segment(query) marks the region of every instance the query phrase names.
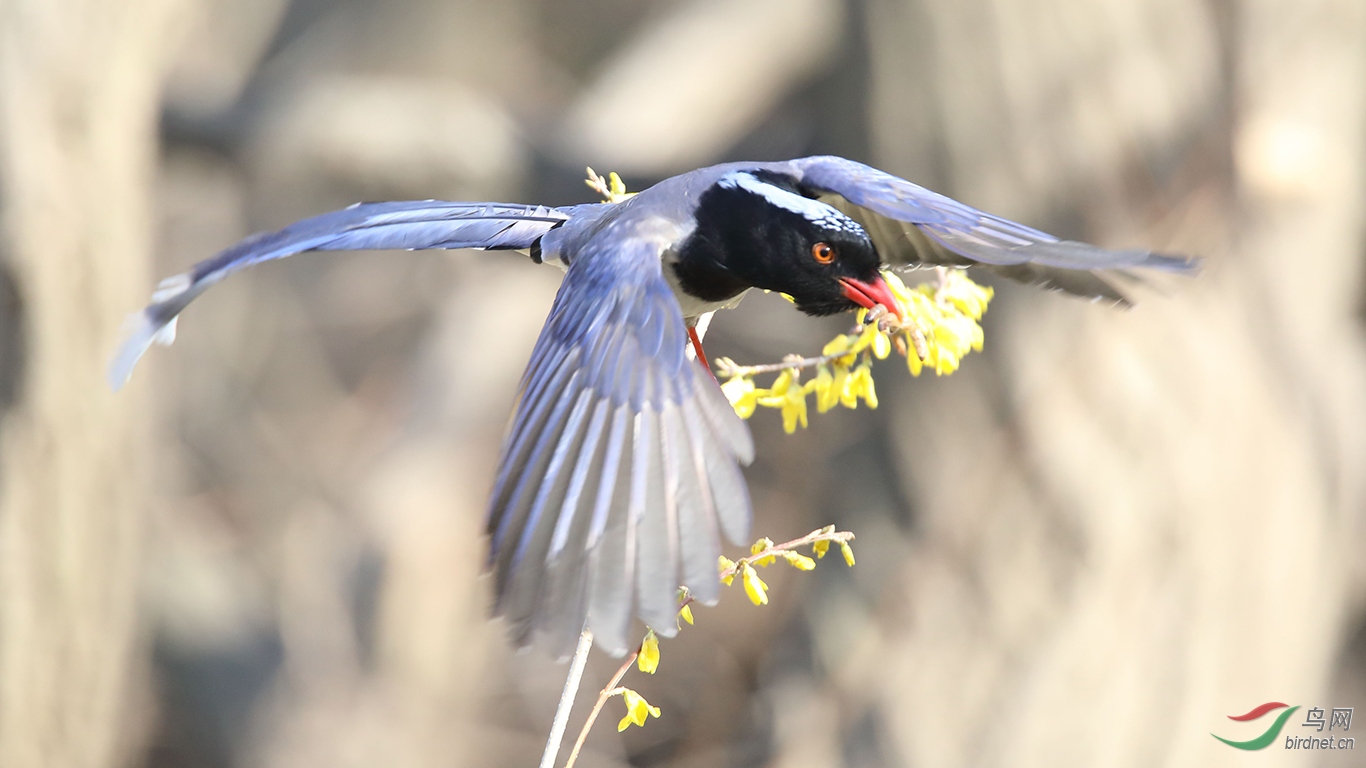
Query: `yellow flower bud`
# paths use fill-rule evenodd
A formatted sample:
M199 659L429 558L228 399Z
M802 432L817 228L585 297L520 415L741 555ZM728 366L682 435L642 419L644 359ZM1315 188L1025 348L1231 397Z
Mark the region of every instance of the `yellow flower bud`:
M768 604L767 586L758 575L754 568L747 563L743 567L743 585L750 600L756 605L764 605Z
M719 556L718 561L718 570L721 575L721 581L728 586L732 584L734 575L733 570L737 564L724 556Z
M694 620L690 605L685 605L680 608L679 613L680 617L690 625L694 625Z
M813 559L792 551L788 551L784 553L785 559L792 565L802 571L810 571L814 569L816 564Z
M638 668L643 672L650 674L654 674L658 668L660 657L658 638L652 629L648 629L637 657Z
M855 565L855 558L852 549L847 542L841 542L841 551L847 565L851 567Z
M812 545L812 548L818 559L823 558L827 552L830 544L829 540L816 540Z

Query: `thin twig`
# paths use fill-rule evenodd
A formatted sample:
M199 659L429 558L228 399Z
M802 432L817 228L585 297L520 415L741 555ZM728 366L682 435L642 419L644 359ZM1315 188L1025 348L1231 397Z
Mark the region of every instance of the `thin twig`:
M577 695L586 661L592 646L593 638L591 630L585 628L581 634L555 715L539 768L554 768L572 707Z
M602 198L604 202L613 202L608 179L598 174L590 167L588 167L586 183L589 188L598 193Z
M943 304L944 300L944 295L949 283L949 274L947 269L942 266L935 267L936 282L934 297L936 303Z
M800 538L779 544L772 545L758 552L739 559L729 567L721 571L720 576L722 580L738 575L745 565L754 563L771 556L777 556L788 551L793 551L801 547L810 545L820 541L826 541L846 544L856 538L852 532L844 531L835 531L827 529L818 529Z
M719 358L713 361L719 374L726 377L743 376L751 376L761 374L778 372L791 369L802 369L824 364L843 357L851 356L850 352L846 351L837 354L825 355L809 358L796 355L788 355L783 361L778 363L744 366L739 365L729 358Z
M905 330L910 338L913 349L922 363L928 356L928 347L924 333L914 321L899 319L880 304L870 310L863 324L855 326L849 335L858 336L867 325L876 323L880 331L892 337L899 353L906 355L910 350L897 336ZM725 377L749 376L814 367L856 354L847 351L812 357L805 357L795 354L786 356L780 363L741 366L729 358L718 358L714 362L718 374ZM941 276L940 293L947 278ZM938 293L935 300L940 301Z
M596 702L580 732L564 768L573 768L585 740L597 717L608 699L620 692L617 685L638 657L640 651L639 647L628 656L607 685L602 689Z

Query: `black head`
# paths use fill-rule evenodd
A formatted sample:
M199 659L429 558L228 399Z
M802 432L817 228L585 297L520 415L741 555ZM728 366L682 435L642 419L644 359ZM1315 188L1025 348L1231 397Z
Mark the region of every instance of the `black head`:
M880 302L892 306L879 272L881 260L864 229L846 215L806 194L791 177L764 171L737 171L724 176L701 196L696 213L697 229L681 246L675 270L685 291L706 301L723 301L750 287L784 292L793 298L798 309L810 315L829 315Z

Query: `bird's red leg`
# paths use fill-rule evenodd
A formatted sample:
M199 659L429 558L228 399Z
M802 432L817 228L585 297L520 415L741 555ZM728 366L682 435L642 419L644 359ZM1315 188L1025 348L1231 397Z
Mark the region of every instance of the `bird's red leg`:
M698 336L695 328L689 326L688 332L692 345L697 356L713 379L717 378L712 370L708 359L703 349L701 341Z

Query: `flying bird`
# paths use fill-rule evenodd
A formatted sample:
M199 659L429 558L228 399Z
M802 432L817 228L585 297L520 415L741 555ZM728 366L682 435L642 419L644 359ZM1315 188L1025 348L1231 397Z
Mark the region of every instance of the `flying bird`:
M704 604L717 600L721 534L738 546L747 542L752 508L740 466L750 464L755 449L747 426L733 411L705 363L695 323L710 312L734 306L752 288L784 292L804 314L825 315L896 303L880 273L881 267L978 266L1029 284L1122 304L1135 268L1190 273L1199 267L1194 259L1139 250L1108 250L1067 240L988 214L866 165L838 157L820 156L781 162L740 162L711 166L669 178L623 201L562 207L434 201L362 203L248 238L162 284L149 306L131 318L129 336L110 366L110 384L118 389L152 342L171 343L178 314L205 289L247 266L307 251L390 249L515 249L565 270L565 276L524 374L489 501L486 525L497 615L505 616L519 646L544 632L553 651L566 656L585 627L593 631L598 646L618 656L627 650L631 621L638 617L662 635L674 635L679 585Z

